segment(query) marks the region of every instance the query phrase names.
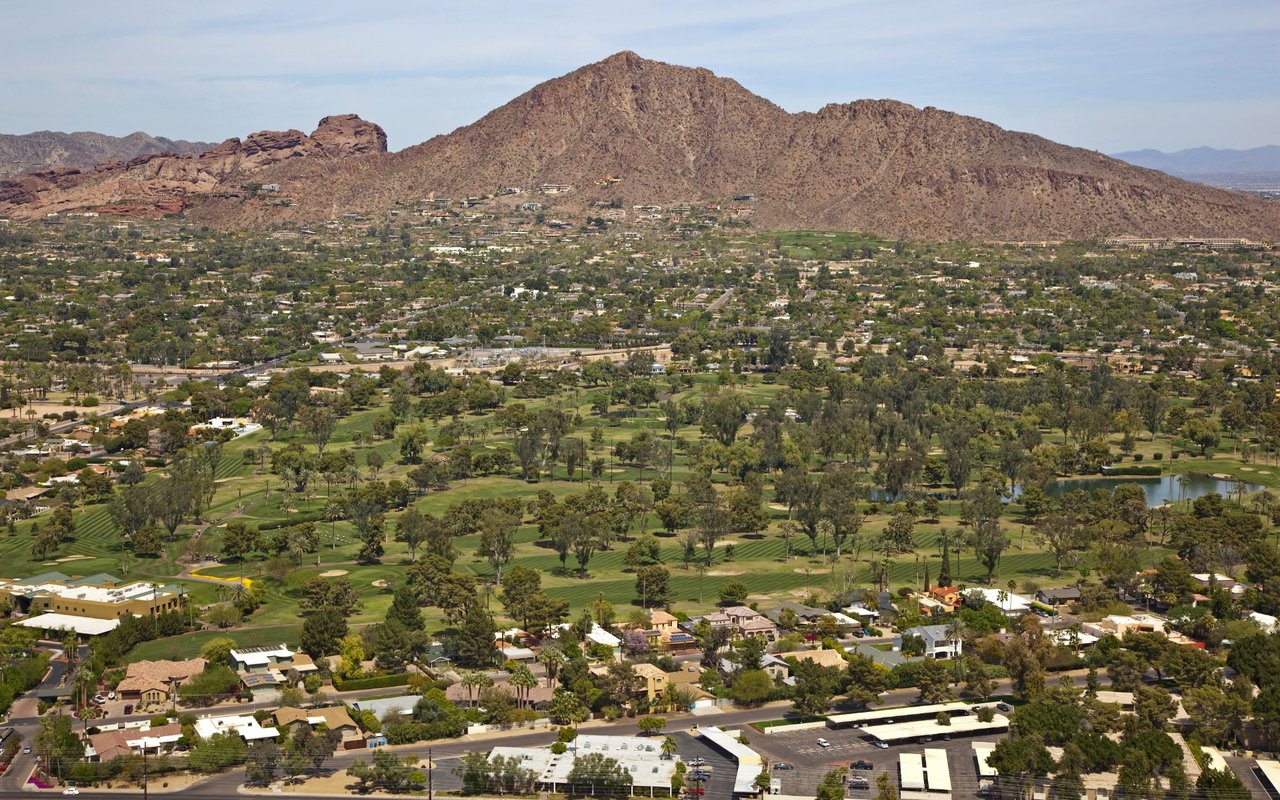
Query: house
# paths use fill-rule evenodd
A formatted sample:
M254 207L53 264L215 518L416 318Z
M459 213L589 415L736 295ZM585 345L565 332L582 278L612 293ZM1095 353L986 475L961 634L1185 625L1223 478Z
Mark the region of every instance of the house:
M642 687L639 693L644 695L650 708L654 707L665 694L669 685L667 673L659 667L649 663L638 663L633 665L633 672L642 680Z
M960 657L962 649L962 641L958 638L952 639L949 633L947 625L928 625L910 628L904 631L895 643L895 650L901 651L903 640L909 637L915 637L921 639L924 644L924 657L929 658L945 659Z
M1081 598L1081 593L1079 588L1075 586L1044 589L1037 592L1036 599L1040 603L1051 606L1058 606L1078 602Z
M104 762L145 752L156 753L162 748L171 747L182 738L182 726L178 722L162 726L113 730L90 734L87 738L85 757L90 760Z
M951 610L963 602L963 596L960 589L955 586L934 586L928 590L926 595Z
M489 689L503 692L516 699L520 704L543 710L553 697L554 688L546 686L542 682L526 691L512 685L503 679L484 689L467 687L460 682L449 685L445 690L446 699L461 707L481 707L480 694Z
M293 663L295 653L283 644L275 646L263 646L250 648L231 650L230 654L233 665L238 672L266 672L279 665Z
M776 640L778 631L776 625L762 614L746 606L732 606L722 610L736 630L738 636L744 637L754 635L762 635L771 642Z
M591 629L586 635L586 640L593 645L598 645L609 650L612 654L613 660L621 660L621 640L616 636L594 622Z
M1032 610L1032 603L1030 599L1003 589L987 588L978 588L967 591L967 596L979 595L986 603L997 606L1006 616L1019 616Z
M675 616L661 609L649 611L650 628L656 630L660 633L673 633L678 631L678 621Z
M777 682L785 682L791 677L792 669L791 661L808 661L827 668L844 669L847 663L843 655L835 649L813 649L807 650L790 651L768 654L762 660L762 668Z
M338 732L344 740L359 738L359 728L343 706L332 706L321 708L303 709L292 707L282 707L272 714L277 726L291 730L306 725L313 728L323 726L326 730Z
M1234 598L1238 598L1244 594L1245 588L1229 576L1217 573L1195 573L1190 577L1202 590L1209 591L1216 589L1226 589Z
M390 697L352 701L350 705L356 712L372 714L375 719L384 720L388 715L405 716L411 716L417 704L422 698L418 695L400 695Z
M276 739L279 735L279 731L274 727L262 727L255 717L246 715L225 715L205 717L196 720L194 727L197 734L201 739L208 739L218 734L233 733L239 736L247 742L251 742L266 739Z
M185 661L157 660L128 663L125 678L115 687L122 700L144 705L168 705L174 700L174 694L184 681L201 673L207 668L204 658L196 658Z

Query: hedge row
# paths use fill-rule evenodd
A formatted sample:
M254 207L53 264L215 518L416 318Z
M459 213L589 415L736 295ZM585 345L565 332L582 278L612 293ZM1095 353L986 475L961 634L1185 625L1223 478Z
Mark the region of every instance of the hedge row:
M1133 465L1131 466L1120 466L1110 467L1105 470L1105 474L1109 476L1121 475L1140 476L1160 476L1162 473L1162 468L1158 466L1143 466Z
M409 675L405 673L391 674L343 680L335 676L332 680L334 687L337 691L350 691L394 687L407 685L409 681Z
M322 521L323 517L323 513L312 513L310 514L295 514L286 519L280 520L271 520L260 522L256 528L260 531L268 531L305 523Z

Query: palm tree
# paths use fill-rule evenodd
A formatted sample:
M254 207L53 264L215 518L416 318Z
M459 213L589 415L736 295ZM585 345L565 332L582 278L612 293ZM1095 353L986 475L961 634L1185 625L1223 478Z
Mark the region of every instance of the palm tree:
M493 685L493 680L488 674L483 672L472 670L464 673L461 682L468 691L468 700L470 705L474 705L473 694L474 690Z
M523 699L527 704L528 698L529 690L537 686L537 679L529 668L521 663L512 673L509 680L510 684L518 690L517 702Z
M661 752L664 757L670 759L675 753L678 746L676 741L673 736L668 735L664 739L661 745Z
M547 675L547 686L551 687L558 674L559 670L566 662L566 658L564 653L560 648L552 646L542 648L538 655L538 660L544 665Z

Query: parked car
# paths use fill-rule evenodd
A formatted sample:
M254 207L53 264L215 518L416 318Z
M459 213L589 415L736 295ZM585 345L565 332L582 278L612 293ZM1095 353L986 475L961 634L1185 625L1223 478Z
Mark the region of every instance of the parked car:
M104 696L99 694L93 697L93 703L100 705L108 701Z
M32 753L32 746L28 745L23 747L23 754L27 754L28 755Z
M1007 713L1012 711L1012 707L1006 703L1000 702L1002 703L997 703L995 707L998 711Z
M870 789L870 782L865 776L857 775L855 776L850 776L848 783L848 788L853 789Z
M134 709L134 704L127 704L124 706L123 713L126 715L132 714Z
M688 773L688 778L695 781L704 782L709 781L712 775L708 772L700 770L695 770Z
M874 766L872 762L865 760L858 760L850 763L850 768L854 770L873 770Z
M705 765L706 762L704 758L700 757L694 757L696 758L689 759L686 763L691 767L699 767Z
M73 786L68 786L63 790L62 794L65 796L72 796L79 795L79 789Z
M776 771L794 770L794 765L787 762L778 762L773 765L773 769Z
M705 789L701 787L685 787L685 793L692 796L701 796L705 794Z
M816 743L820 747L825 749L831 747L831 743L827 739L823 738L818 738Z
M873 746L879 749L889 749L889 743L880 740L872 741Z
M114 690L110 691L109 691L107 696L108 700L110 700L114 701L116 698L116 693Z

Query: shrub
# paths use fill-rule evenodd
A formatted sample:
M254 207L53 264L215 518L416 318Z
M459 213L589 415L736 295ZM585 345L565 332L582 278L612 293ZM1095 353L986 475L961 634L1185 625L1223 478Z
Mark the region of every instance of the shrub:
M1157 452L1153 454L1153 460L1158 461L1163 460L1164 456L1164 452Z
M343 680L335 676L332 680L335 690L340 691L349 691L404 686L408 684L409 680L408 674L402 673L390 674Z
M1135 462L1140 462L1144 460L1144 454L1140 453L1136 453L1132 455Z

